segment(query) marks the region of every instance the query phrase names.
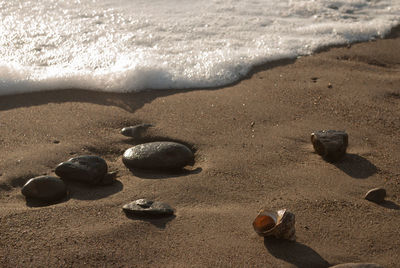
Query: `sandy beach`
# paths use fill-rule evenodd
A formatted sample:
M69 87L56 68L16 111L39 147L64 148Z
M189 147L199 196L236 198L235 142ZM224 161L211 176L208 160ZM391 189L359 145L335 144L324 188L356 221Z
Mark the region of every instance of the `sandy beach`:
M400 243L400 37L396 30L389 38L345 47L330 48L311 56L261 66L243 80L233 85L217 89L171 90L123 94L76 90L63 90L0 97L0 104L0 267L306 267L324 267L347 262L374 262L386 267L399 267ZM112 185L91 187L75 184L69 186L69 198L58 204L38 207L26 202L20 187L30 178L44 174L52 175L57 164L72 157L86 154L102 156L107 162L111 171L118 171L117 182ZM195 164L178 173L129 171L121 161L123 152L137 142L173 140L187 144L195 153ZM253 231L252 222L261 208L278 209L286 208L296 215L296 242L262 238ZM348 153L342 161L334 164L326 162L314 152L310 140L310 132L323 129L345 130L349 136ZM140 197L169 203L175 210L175 216L165 219L134 219L126 217L122 210L123 205ZM140 141L134 141L119 134L122 127L148 122L154 125ZM364 200L365 192L374 187L384 187L387 192L386 202L380 205Z

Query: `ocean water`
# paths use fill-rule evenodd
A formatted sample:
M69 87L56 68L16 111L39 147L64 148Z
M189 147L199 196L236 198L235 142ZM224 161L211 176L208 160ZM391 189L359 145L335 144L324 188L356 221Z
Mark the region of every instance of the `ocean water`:
M30 0L0 0L0 95L12 94L33 91L76 88L102 91L125 92L149 89L198 88L221 86L238 80L248 73L252 66L283 58L292 58L310 54L321 46L348 43L382 37L400 22L400 0L195 0Z

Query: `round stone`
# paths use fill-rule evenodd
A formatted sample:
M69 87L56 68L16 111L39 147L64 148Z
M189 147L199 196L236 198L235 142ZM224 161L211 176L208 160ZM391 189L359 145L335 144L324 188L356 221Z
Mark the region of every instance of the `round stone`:
M27 181L23 187L22 186L21 192L25 197L30 198L37 199L43 201L56 201L64 197L67 192L67 188L63 180L57 177L49 176L40 176L31 179Z
M123 208L124 212L128 214L140 216L168 216L174 214L174 210L167 204L161 202L146 200L148 199L140 199L124 205Z
M376 203L382 203L384 200L386 196L386 190L383 188L375 188L368 191L365 196L365 199Z
M152 142L150 143L146 143L134 146L125 151L123 155L123 162L126 166L130 168L153 169L175 169L182 168L186 165L193 161L194 156L191 150L187 147L185 145L174 142Z
M100 182L104 177L107 173L108 168L107 164L105 160L97 156L77 156L79 157L72 158L67 161L61 163L56 167L55 172L58 176L64 179L69 180L73 180L91 184L96 184Z

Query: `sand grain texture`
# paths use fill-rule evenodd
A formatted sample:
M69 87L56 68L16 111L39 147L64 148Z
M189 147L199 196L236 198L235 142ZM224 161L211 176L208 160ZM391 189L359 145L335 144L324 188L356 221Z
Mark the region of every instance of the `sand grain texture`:
M119 94L69 90L0 97L0 267L297 267L324 267L345 262L373 262L389 267L399 267L400 243L400 53L400 38L394 38L336 48L291 62L259 67L252 75L237 84L219 89L181 91L172 90L131 94ZM25 201L20 192L21 185L29 178L43 174L51 175L58 163L80 154L94 154L106 158L110 171L118 170L118 182L110 186L89 187L69 183L70 198L56 205L38 207ZM180 174L129 171L121 161L123 151L135 143L120 134L120 128L139 123L150 123L155 126L144 136L144 140L171 140L183 142L195 151L196 161L192 169ZM260 238L253 230L252 222L262 207L274 209L286 208L295 213L297 243ZM349 135L348 154L343 161L333 164L325 162L311 149L310 132L323 129L345 130ZM176 217L157 220L129 218L122 212L122 205L141 197L170 204L176 211ZM363 200L364 193L374 187L385 187L388 193L387 202L380 205Z

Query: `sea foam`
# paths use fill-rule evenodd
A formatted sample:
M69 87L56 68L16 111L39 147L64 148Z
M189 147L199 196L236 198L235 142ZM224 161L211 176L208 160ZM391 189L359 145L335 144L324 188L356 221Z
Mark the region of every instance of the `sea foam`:
M237 81L249 72L252 66L283 58L294 58L301 55L307 55L323 46L348 43L382 37L400 22L400 0L343 0L339 1L317 0L312 1L290 0L199 0L195 1L179 0L73 0L59 1L55 0L15 1L0 0L0 95L46 90L75 88L116 92L127 92L148 89L197 88L222 86Z

